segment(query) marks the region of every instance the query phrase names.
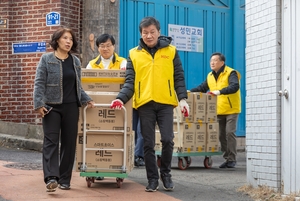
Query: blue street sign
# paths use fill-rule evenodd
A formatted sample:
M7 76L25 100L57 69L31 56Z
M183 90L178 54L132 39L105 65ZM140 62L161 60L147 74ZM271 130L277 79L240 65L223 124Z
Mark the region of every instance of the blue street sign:
M31 53L37 53L46 52L46 42L24 42L22 43L13 43L12 46L12 54L16 54Z
M60 13L56 12L51 12L47 14L46 17L46 26L55 26L60 25Z

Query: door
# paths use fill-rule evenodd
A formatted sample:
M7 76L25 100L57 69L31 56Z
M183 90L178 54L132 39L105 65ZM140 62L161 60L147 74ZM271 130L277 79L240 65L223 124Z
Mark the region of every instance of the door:
M187 90L197 86L205 80L210 68L209 64L210 56L213 52L222 52L226 57L226 64L237 70L241 73L242 112L239 117L236 136L245 136L245 73L245 0L238 1L232 0L203 0L199 1L191 0L120 0L120 56L128 57L128 50L138 45L140 36L138 28L140 20L146 16L155 16L161 23L161 35L168 35L168 25L170 24L197 27L203 28L203 52L198 52L178 51L184 68Z
M299 77L300 75L300 27L296 23L296 19L300 19L300 13L298 12L300 8L300 1L292 0L283 0L282 3L282 78L282 85L279 94L281 97L281 142L282 140L281 149L282 156L281 165L281 184L283 188L282 190L284 194L289 194L300 191L300 126L299 122L300 118L299 116L300 112L300 89L299 91L300 81Z

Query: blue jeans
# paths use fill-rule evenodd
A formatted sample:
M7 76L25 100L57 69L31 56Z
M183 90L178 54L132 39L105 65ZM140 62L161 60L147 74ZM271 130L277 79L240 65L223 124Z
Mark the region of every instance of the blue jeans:
M143 138L141 133L140 120L138 113L139 112L135 109L133 109L133 129L135 132L135 148L134 153L135 157L144 158L144 152L143 148L144 144Z
M161 135L162 148L161 157L161 161L160 174L166 175L170 175L173 150L174 143L173 140L174 136L173 127L173 106L171 105L157 103L153 101L151 101L138 108L140 120L142 134L144 141L144 158L147 175L147 180L158 180L159 178L157 165L155 151L154 149L155 145L155 126L157 122Z

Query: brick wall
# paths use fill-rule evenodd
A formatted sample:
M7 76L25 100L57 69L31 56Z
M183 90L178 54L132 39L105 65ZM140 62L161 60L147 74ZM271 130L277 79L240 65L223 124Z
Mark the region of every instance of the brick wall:
M34 80L36 68L39 59L42 54L12 54L12 43L17 42L49 42L52 34L59 26L46 26L46 14L50 12L59 12L61 15L61 25L72 28L80 41L82 28L80 22L82 19L82 4L83 0L11 0L1 0L0 7L0 18L8 19L8 28L4 29L0 27L0 115L0 120L21 123L39 124L41 120L37 113L33 112L33 102L32 97ZM47 52L53 51L48 45Z
M280 125L281 119L280 114L281 104L277 94L281 85L281 62L280 58L281 52L281 7L280 0L271 1L267 0L255 1L257 0L246 0L246 36L247 40L246 44L246 89L247 93L246 100L246 131L247 169L247 179L250 184L254 186L264 185L278 189L280 188L281 166L281 145Z

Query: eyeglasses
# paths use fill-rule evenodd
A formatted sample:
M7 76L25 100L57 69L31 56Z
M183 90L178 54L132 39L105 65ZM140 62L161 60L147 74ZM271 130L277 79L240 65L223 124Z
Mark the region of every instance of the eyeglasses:
M107 48L108 49L114 45L111 44L107 44L109 45L99 45L100 48L103 49Z

